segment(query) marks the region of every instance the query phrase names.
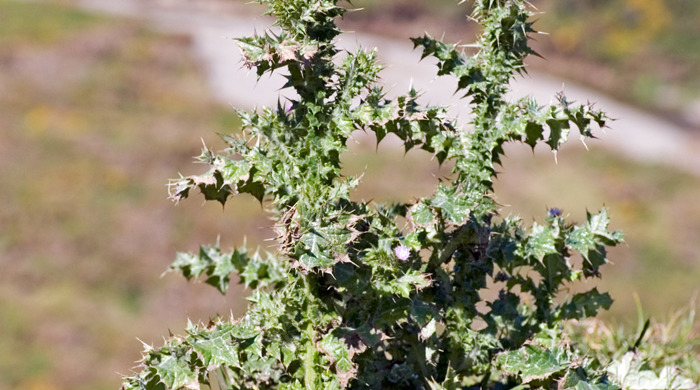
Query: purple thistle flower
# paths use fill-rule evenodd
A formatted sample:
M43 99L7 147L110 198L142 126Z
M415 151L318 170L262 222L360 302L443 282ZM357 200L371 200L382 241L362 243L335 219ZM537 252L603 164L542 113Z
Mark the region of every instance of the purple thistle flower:
M410 249L404 245L400 245L394 248L394 253L397 258L402 261L407 261L410 255Z
M555 216L558 217L562 215L562 210L558 208L551 208L548 213L550 217L551 216Z

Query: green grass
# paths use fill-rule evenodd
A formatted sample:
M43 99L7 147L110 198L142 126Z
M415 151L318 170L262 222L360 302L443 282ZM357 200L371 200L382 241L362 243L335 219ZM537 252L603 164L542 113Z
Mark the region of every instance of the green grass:
M692 304L678 309L663 318L648 318L637 301L637 324L616 325L595 319L568 323L566 327L567 333L571 335L574 343L583 346L589 358L596 359L601 365L606 366L629 351L634 349L641 356L649 368L658 373L666 366L675 367L679 370L678 374L690 379L696 383L700 382L700 340L698 336L695 305Z
M53 388L96 389L119 388L119 373L128 373L143 348L135 337L158 344L164 328L181 329L189 318L206 321L211 315L241 311L241 290L235 289L226 297L220 297L213 289L185 283L175 275L159 278L178 250L195 251L198 244L214 243L220 233L223 247L239 244L246 235L250 244L263 244L267 231L257 228L268 224L259 207L250 199L240 199L223 209L190 201L176 207L167 200L166 182L180 171L188 175L202 168L192 165L192 156L199 154L202 137L214 148L224 147L215 134L233 131L238 126L230 108L214 104L185 37L158 35L133 22L93 17L59 6L1 2L0 14L33 15L11 29L2 23L4 42L0 50L5 61L0 75L0 171L4 186L0 194L0 262L3 268L0 301L0 349L9 352L0 357L0 389ZM30 70L38 63L52 72L38 74ZM24 37L22 31L35 27L39 30ZM49 27L34 26L30 20L48 23ZM233 215L243 216L243 221L233 221ZM12 41L13 51L5 43Z
M3 300L0 303L0 328L4 335L9 335L13 337L0 337L0 350L5 351L0 358L0 375L6 382L19 382L25 378L42 376L46 374L50 366L50 359L47 352L40 343L36 342L33 334L36 326L27 315L22 305L9 301Z
M106 18L79 11L70 6L50 3L22 3L12 0L0 0L0 47L5 49L26 44L34 44L47 45L55 43L69 36L106 22Z

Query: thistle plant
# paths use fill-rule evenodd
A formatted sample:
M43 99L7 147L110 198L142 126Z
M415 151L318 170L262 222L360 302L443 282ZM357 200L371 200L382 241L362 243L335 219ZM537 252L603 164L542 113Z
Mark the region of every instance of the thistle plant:
M544 222L525 226L519 218L499 215L493 184L506 142L521 142L532 148L542 144L556 152L574 127L583 138L592 137L592 128L605 126L608 117L588 104L577 106L559 94L556 104L543 106L528 96L513 102L505 98L510 80L525 72L523 60L534 52L527 44L534 31L526 1L519 0L474 0L470 19L483 27L472 55L428 35L412 39L416 48L438 60L437 75L453 75L474 116L464 128L448 117L445 106L421 106L416 89L389 100L377 80L381 68L373 51L342 52L333 42L341 32L334 22L347 11L335 0L261 0L277 20L274 30L238 40L246 65L260 76L280 70L298 97L287 107L267 108L254 112L239 112L243 130L239 135L223 137L229 148L219 155L205 148L198 160L210 167L205 174L173 180L170 197L178 203L198 190L207 199L225 204L231 197L249 193L263 203L276 222L276 248L266 255L238 248L226 253L216 246L204 246L195 254L179 254L170 268L190 279L201 278L224 294L234 273L251 292L247 313L240 319L214 319L207 324L190 324L183 335L170 337L163 347L145 349L141 372L124 380L123 389L341 389L345 388L396 389L537 388L613 389L618 388L562 334L562 321L589 317L610 306L612 298L596 289L566 296L569 286L579 280L600 277L600 267L607 262L606 248L622 242L621 232L609 232L607 210L588 214L585 223L573 224L555 208L542 217ZM433 155L439 164L450 162L452 173L430 196L406 203L384 204L351 200L350 191L358 185L358 179L341 174L341 157L354 130L373 132L380 143L389 133L399 137L407 151L416 147Z

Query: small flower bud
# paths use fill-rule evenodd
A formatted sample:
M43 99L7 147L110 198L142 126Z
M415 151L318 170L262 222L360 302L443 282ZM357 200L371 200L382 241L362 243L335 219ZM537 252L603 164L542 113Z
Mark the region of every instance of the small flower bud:
M551 208L548 213L550 217L560 217L562 214L562 210L558 208Z
M500 282L504 282L510 280L510 277L505 273L501 271L502 272L498 272L495 277L495 281Z

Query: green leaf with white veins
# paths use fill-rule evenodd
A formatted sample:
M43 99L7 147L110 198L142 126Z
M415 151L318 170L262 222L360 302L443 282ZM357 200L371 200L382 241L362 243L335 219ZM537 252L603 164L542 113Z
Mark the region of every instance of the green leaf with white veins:
M323 269L331 267L335 262L335 260L327 254L328 250L329 240L320 233L312 230L312 231L306 233L301 237L300 241L304 246L304 253L299 257L299 261L303 264L303 266L310 269L315 268L319 268Z
M211 331L193 332L188 338L190 344L193 348L200 356L205 366L238 366L239 362L238 351L233 342L231 332L217 328L215 328Z
M412 219L414 223L421 226L430 224L434 222L435 218L429 206L422 202L420 202L412 206L410 210Z
M552 150L556 150L568 139L569 131L570 133L568 119L556 119L548 119L546 122L550 132L550 135L547 143Z
M577 251L590 263L595 267L604 264L607 260L605 257L605 246L616 245L624 241L624 237L621 231L610 232L608 229L609 225L609 219L607 215L607 211L604 207L598 214L587 213L587 222L583 225L574 227L573 231L567 236L566 241L567 246Z
M586 372L580 368L570 369L561 383L560 388L575 390L621 390L619 386L606 378L589 378Z
M407 298L411 296L411 294L424 288L429 286L431 282L427 275L423 274L418 271L413 270L409 270L406 274L391 282L388 287L388 292Z
M153 351L146 362L155 369L158 376L169 389L193 388L191 386L197 383L197 373L193 371L189 363L191 358L190 353L186 346L174 347L171 350Z
M546 255L557 253L556 242L556 234L548 227L534 223L529 235L524 249L526 254L541 262Z
M468 204L468 197L463 194L457 192L457 190L440 184L431 202L431 206L441 210L449 220L455 223L460 223L464 222L469 214L470 208L470 204Z
M497 358L497 364L505 371L511 374L520 375L523 383L550 378L554 375L563 373L569 366L570 362L564 349L557 347L550 349L537 345L526 345L519 349L499 354Z

